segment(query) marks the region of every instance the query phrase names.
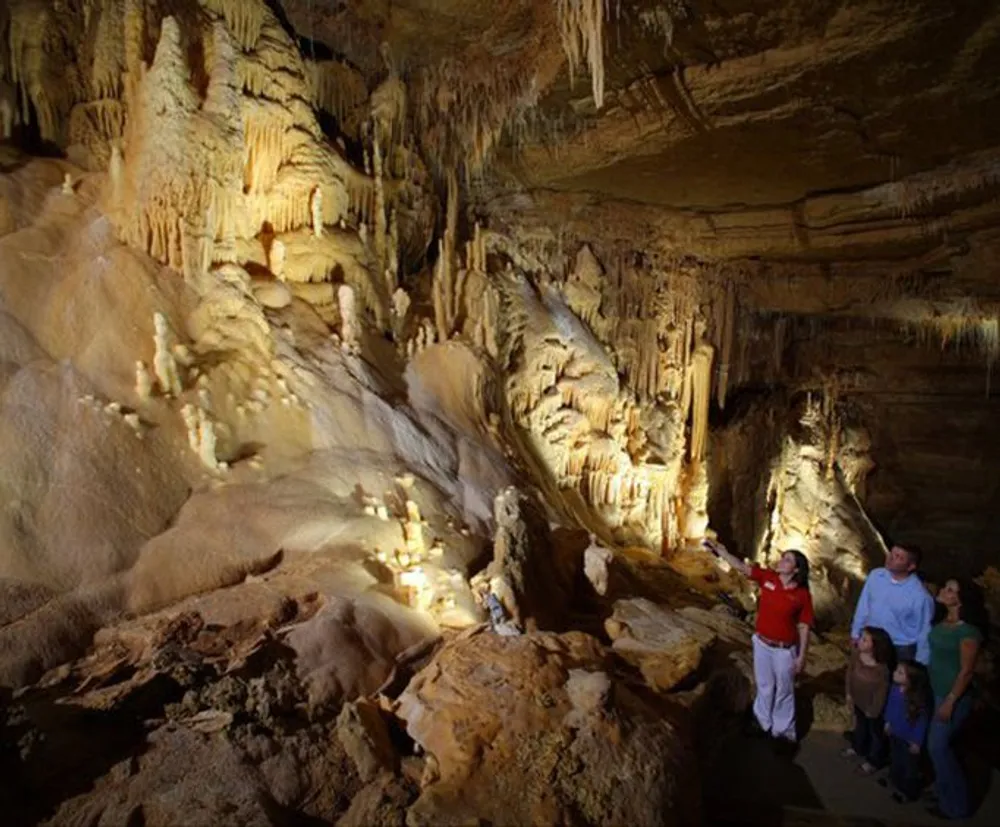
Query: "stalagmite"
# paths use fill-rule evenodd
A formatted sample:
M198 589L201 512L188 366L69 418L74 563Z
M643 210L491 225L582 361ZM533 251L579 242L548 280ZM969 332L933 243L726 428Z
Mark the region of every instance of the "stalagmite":
M146 400L151 396L153 383L145 364L141 361L136 361L135 366L135 390L138 397L142 400Z
M280 239L275 239L272 243L269 256L269 268L274 275L283 281L285 277L285 270L286 248L284 242Z
M310 208L312 223L313 235L317 238L321 238L323 234L322 189L317 185L312 191L310 198Z
M155 312L154 317L154 343L155 347L154 364L154 372L162 393L166 395L178 396L182 388L175 360L170 347L169 338L169 330L166 318L161 312Z
M341 337L344 348L349 351L354 351L359 345L359 332L354 292L350 285L341 285L337 292L341 322Z
M198 451L199 457L204 465L214 471L220 467L216 455L216 435L214 425L203 408L198 407L197 411L198 419Z
M398 287L392 295L392 323L394 336L397 342L401 341L401 338L411 303L410 295L402 288Z
M180 411L185 427L190 449L197 453L200 447L199 418L194 405L190 404L185 404Z

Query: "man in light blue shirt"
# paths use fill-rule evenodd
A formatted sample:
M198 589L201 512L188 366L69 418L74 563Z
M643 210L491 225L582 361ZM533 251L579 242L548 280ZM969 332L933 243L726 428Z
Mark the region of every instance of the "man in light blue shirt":
M899 660L916 660L926 665L929 660L928 636L934 611L934 600L915 572L921 560L918 550L894 546L887 557L885 567L872 570L867 577L858 602L851 627L852 642L856 643L866 626L882 628L891 637Z

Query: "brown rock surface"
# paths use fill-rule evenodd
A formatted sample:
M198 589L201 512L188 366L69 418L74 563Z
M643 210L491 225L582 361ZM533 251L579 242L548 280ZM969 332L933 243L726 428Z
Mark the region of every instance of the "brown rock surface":
M354 763L359 776L363 782L371 782L383 769L391 774L398 766L398 757L390 739L388 729L377 705L366 699L343 704L337 720L337 736L343 748Z
M399 699L397 713L406 723L407 732L429 756L420 797L411 809L407 824L460 824L479 817L496 824L557 824L576 817L588 822L643 824L689 823L694 816L691 780L685 773L684 746L671 724L619 682L612 680L609 693L579 672L606 673L611 663L608 653L594 639L576 632L562 635L539 633L506 638L483 632L447 643L429 667L419 674Z
M700 667L705 650L715 642L716 635L703 625L689 619L679 612L664 608L643 599L616 601L612 616L605 621L605 628L612 641L612 650L627 662L639 668L648 686L660 691L669 691L695 673Z

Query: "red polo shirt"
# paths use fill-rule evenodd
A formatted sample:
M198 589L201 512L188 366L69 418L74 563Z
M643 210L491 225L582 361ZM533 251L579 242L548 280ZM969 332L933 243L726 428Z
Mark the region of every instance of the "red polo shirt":
M797 624L812 625L814 620L811 596L809 590L798 586L785 588L776 572L753 565L749 577L760 585L756 623L756 632L764 638L783 643L794 643L798 641Z

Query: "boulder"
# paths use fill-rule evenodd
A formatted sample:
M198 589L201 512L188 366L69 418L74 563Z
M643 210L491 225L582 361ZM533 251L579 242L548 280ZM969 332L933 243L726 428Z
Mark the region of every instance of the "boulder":
M382 773L366 786L353 798L347 811L341 819L336 822L337 827L406 827L407 809L416 797L417 793L415 786L406 779L386 773Z
M692 758L675 729L662 714L610 676L611 654L591 636L576 632L561 635L537 632L511 638L480 631L449 641L399 698L397 712L409 734L427 755L420 797L408 811L408 826L486 823L501 825L588 823L650 825L698 823L700 799Z
M387 726L376 704L367 699L360 699L355 702L345 704L337 718L337 736L345 751L354 763L359 776L363 782L371 782L383 770L394 771L398 764L398 756L392 744Z
M677 611L662 607L643 598L616 601L612 616L605 621L605 628L612 641L612 650L627 662L640 670L647 684L653 689L666 692L673 689L696 672L701 664L704 653L716 640L717 635L711 628Z

